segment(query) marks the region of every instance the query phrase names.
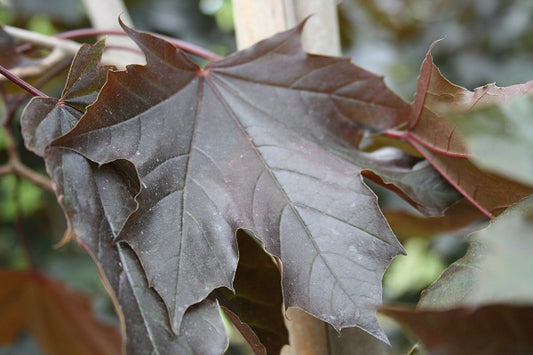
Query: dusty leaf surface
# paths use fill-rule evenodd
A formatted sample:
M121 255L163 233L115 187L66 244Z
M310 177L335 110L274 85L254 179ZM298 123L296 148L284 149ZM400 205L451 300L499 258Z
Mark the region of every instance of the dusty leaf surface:
M227 339L216 303L209 299L191 308L185 315L178 336L172 331L165 306L156 292L149 288L145 275L136 256L128 246L114 241L131 214L137 207L136 197L140 190L140 182L135 168L128 160L118 160L99 166L73 151L48 146L54 139L67 132L79 121L85 108L96 99L98 91L105 82L109 68L97 66L104 47L101 42L93 46L83 46L74 61L62 98L35 98L26 108L22 117L23 136L29 149L44 157L48 171L54 183L57 197L65 212L70 227L65 239L74 236L80 244L93 258L105 277L104 282L109 285L123 317L126 337L125 348L128 353L189 353L194 350L207 354L219 354L226 347ZM206 333L211 335L207 338L201 337Z
M123 158L133 163L139 174L142 188L136 200L139 205L115 240L128 243L139 258L151 287L160 295L168 309L174 331L178 330L185 311L222 285L231 289L237 263L236 230L242 228L252 231L270 253L280 258L283 265L284 305L300 307L339 328L357 325L380 338L386 339L375 318L375 307L381 303L381 278L391 259L403 251L379 211L374 196L361 181L360 169L349 155L355 142L366 132L375 132L398 125L405 120L406 105L384 86L382 79L354 66L344 59L308 55L301 49L299 27L201 69L171 45L150 35L126 30L146 54L147 66L129 66L126 72L111 73L98 99L73 130L55 142L56 146L69 147L101 165Z

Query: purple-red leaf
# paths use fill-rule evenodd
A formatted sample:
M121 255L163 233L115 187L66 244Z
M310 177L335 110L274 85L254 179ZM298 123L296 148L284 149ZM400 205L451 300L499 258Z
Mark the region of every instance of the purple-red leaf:
M75 152L48 146L52 140L70 130L79 120L86 105L90 104L105 81L107 68L96 66L103 50L103 42L92 47L84 45L75 59L61 100L34 98L26 108L22 117L23 134L27 147L44 157L48 171L54 183L57 197L67 216L70 232L66 236L74 234L77 240L90 255L102 270L105 282L109 284L123 316L126 333L126 349L128 353L190 353L194 350L207 354L218 354L225 348L227 341L216 303L210 299L191 308L184 316L179 337L174 335L171 329L166 309L156 292L149 288L143 271L136 256L127 245L113 242L129 217L137 207L136 197L140 190L140 183L136 169L129 161L120 159L98 166ZM197 335L209 332L210 337L206 339Z
M406 104L384 86L382 79L350 64L348 60L305 54L300 45L300 26L202 69L160 38L125 29L146 54L147 66L129 66L126 72L111 73L97 101L73 130L55 142L56 146L70 147L101 165L122 158L131 161L138 171L143 187L137 199L140 207L128 220L116 241L126 241L139 257L151 286L160 294L169 311L174 330L178 332L185 310L206 298L213 289L223 286L231 289L237 263L236 230L241 227L252 231L270 253L280 258L283 265L283 288L285 305L299 307L338 327L358 326L380 338L386 339L375 318L375 309L381 302L381 277L392 258L403 251L378 209L374 195L362 184L359 167L351 162L352 147L364 132L377 132L397 125L405 119Z
M449 115L466 112L493 104L506 102L515 97L523 96L533 90L533 81L522 84L502 88L489 84L477 89L472 92L464 88L455 85L446 80L432 61L431 48L427 54L420 71L415 99L411 107L411 112L407 129L399 135L407 141L425 157L445 179L473 204L491 218L498 209L505 208L533 192L533 189L496 175L488 174L474 166L469 160L468 152L463 138L459 134L455 123L447 118Z
M432 45L422 65L418 79L417 92L412 106L408 129L409 136L427 148L439 153L463 156L468 154L464 140L456 131L456 125L451 121L445 118L448 114L455 112L464 112L484 107L493 104L506 102L513 98L525 95L533 90L533 81L523 84L506 87L498 87L492 83L471 91L451 83L444 77L433 62L431 53Z

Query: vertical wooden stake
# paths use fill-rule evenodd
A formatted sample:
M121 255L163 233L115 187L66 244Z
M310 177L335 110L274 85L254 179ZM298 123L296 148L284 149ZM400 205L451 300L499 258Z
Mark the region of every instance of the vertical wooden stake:
M259 1L241 0L233 0L234 21L238 48L243 49L278 32L284 31L294 26L307 17L312 16L306 25L303 35L303 44L306 51L317 54L323 54L336 56L341 54L336 6L336 0L263 0ZM327 324L298 309L289 308L286 315L286 323L290 338L290 346L285 346L282 350L281 355L321 355L330 353L330 348Z

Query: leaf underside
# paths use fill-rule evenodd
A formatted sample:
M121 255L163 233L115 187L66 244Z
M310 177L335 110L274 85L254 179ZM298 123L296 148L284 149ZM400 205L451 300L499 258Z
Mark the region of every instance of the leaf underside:
M139 259L149 284L161 297L168 310L174 331L178 332L185 311L222 285L231 289L237 263L236 229L249 229L263 244L267 252L279 258L283 266L283 293L285 305L299 307L338 328L357 326L383 340L387 339L375 319L375 309L381 302L381 277L392 258L403 251L378 209L375 197L361 181L360 167L354 164L353 146L363 134L395 127L406 118L406 104L386 88L381 79L341 59L309 55L302 51L300 41L301 25L202 69L165 41L126 28L127 32L146 54L147 66L129 66L126 72L112 72L97 99L75 128L54 143L56 147L68 147L100 165L123 159L132 163L137 171L142 187L136 201L138 207L117 232L114 241L129 244ZM106 216L115 214L114 206L107 206Z

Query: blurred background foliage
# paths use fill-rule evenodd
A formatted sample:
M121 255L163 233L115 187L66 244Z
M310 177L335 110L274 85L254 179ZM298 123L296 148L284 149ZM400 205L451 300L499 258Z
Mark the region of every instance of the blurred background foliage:
M442 39L433 50L435 62L449 80L469 89L492 82L505 86L533 79L533 2L529 0L344 0L339 3L339 16L344 55L352 58L354 63L384 76L387 83L408 102L414 97L419 66L432 41ZM65 229L64 219L54 197L26 181L10 176L1 176L0 181L0 268L22 269L28 267L28 259L19 244L18 233L24 233L34 262L38 269L91 296L97 315L108 322L117 323L110 300L99 280L97 270L88 256L74 242L54 249ZM197 44L222 55L227 55L235 50L231 0L125 0L126 5L137 28L161 33ZM417 231L416 238L402 238L409 256L395 259L384 278L384 297L387 302L416 302L422 289L434 281L446 266L464 254L466 230L434 236L434 232ZM47 34L51 34L90 26L81 0L0 0L0 23L20 27ZM0 349L0 354L22 353L29 354L38 353L37 346L24 334L12 348ZM416 213L393 195L373 186L380 197L380 202L385 209L407 209L409 213ZM19 138L19 147L23 161L33 169L44 172L43 162L25 150ZM384 326L392 337L393 344L409 347L409 340L385 320ZM0 127L0 165L6 160L4 133ZM48 92L59 94L63 84L59 81L47 88ZM4 114L3 105L0 97L0 115ZM235 347L228 352L239 353Z

